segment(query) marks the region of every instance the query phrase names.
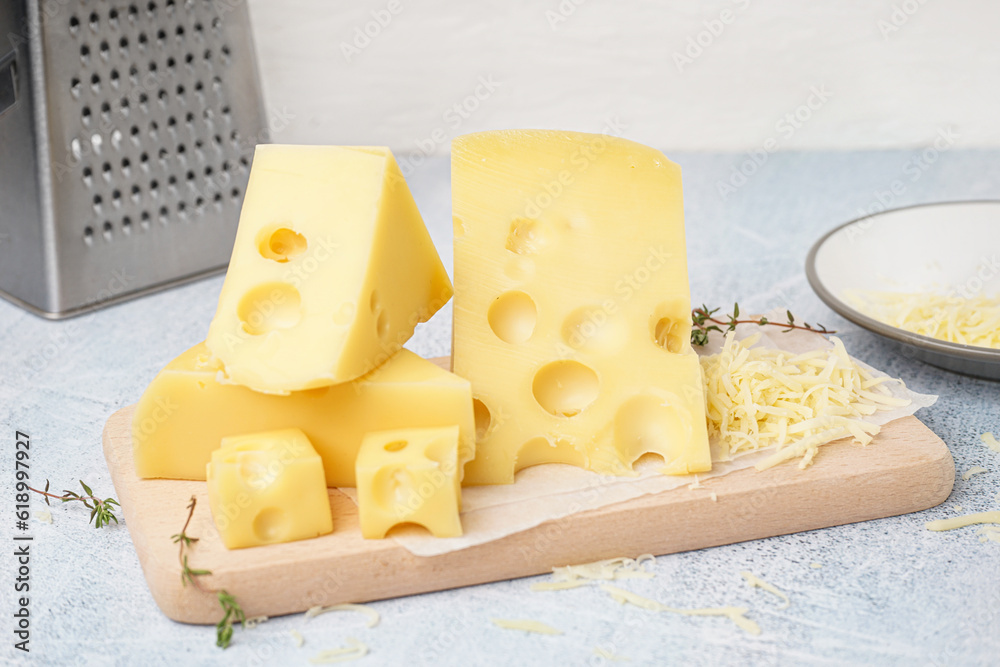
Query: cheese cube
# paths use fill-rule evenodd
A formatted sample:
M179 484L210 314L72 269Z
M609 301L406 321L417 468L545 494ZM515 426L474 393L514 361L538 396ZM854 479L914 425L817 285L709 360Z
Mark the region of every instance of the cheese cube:
M134 459L138 477L205 480L205 466L223 437L293 427L303 430L322 458L328 486L354 486L355 457L366 432L411 427L459 426L462 463L472 458L474 451L474 426L470 383L409 351L401 350L375 371L353 382L282 395L262 394L240 386L220 382L221 365L209 355L204 344L198 344L172 361L156 376L139 401L133 418L132 433Z
M222 439L220 448L214 451L206 469L209 503L216 526L226 547L232 549L312 538L333 532L331 509L321 459L303 432L298 429L285 429Z
M685 248L680 168L657 150L611 136L549 131L497 131L461 136L452 143L452 185L455 237L454 372L472 381L478 438L476 459L466 467L465 484L510 483L518 469L545 462L568 463L606 474L632 474L632 464L646 453L662 456L665 474L683 474L711 469L704 409L705 398L699 362L690 345L690 301Z
M459 427L451 426L438 428L406 429L368 433L364 440L356 462L357 493L362 534L365 538L382 538L393 526L403 523L421 524L437 537L456 537L462 534L460 519L460 474L458 468Z
M256 150L231 260L206 342L210 351L222 361L229 380L263 392L284 393L354 380L382 364L412 336L416 324L426 321L450 299L453 289L400 170L388 148L260 145Z

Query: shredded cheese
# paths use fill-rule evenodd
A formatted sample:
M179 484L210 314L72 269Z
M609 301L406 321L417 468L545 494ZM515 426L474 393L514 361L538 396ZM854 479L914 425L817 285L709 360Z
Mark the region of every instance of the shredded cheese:
M980 466L974 466L962 474L962 480L967 481L974 475L988 472L987 469Z
M358 659L368 654L369 649L367 645L353 638L348 638L347 641L348 646L336 649L323 651L308 660L313 664L331 664L349 661Z
M40 510L33 513L37 520L43 523L52 524L53 522L52 516L50 511L46 510Z
M603 560L591 563L553 568L553 582L566 582L602 580L613 580L639 578L652 578L655 574L644 569L644 563L655 561L655 557L650 554L643 554L634 559L622 557Z
M300 648L305 644L305 639L303 635L297 630L291 630L289 631L296 645L296 647Z
M491 618L492 623L500 628L518 630L531 633L551 635L562 635L563 632L544 623L529 619L509 619Z
M267 621L270 617L264 616L247 617L242 623L243 627L247 629L251 629L262 623Z
M875 413L908 405L911 401L893 396L883 384L900 381L874 375L851 359L841 341L831 336L833 347L799 354L776 349L753 347L760 338L759 334L738 341L732 331L726 335L722 350L717 354L701 357L701 363L705 378L709 435L719 441L723 460L745 452L773 448L775 453L754 467L763 470L799 457L799 468L806 468L823 445L849 436L862 445L868 445L880 427L863 419Z
M819 569L823 567L821 563L815 562L811 562L809 566L813 569Z
M368 617L367 627L374 627L379 623L380 617L377 611L370 607L365 605L346 603L328 606L315 606L307 610L305 613L306 618L312 618L321 614L333 611L355 611L363 614Z
M610 651L600 647L595 647L593 650L594 655L609 661L629 661L629 658L617 655Z
M981 440L988 448L997 453L1000 453L1000 441L997 440L992 432L986 432L981 435Z
M744 571L740 574L752 588L759 588L772 594L782 599L784 604L779 609L784 609L789 607L791 603L790 598L783 592L773 585L765 581L748 571Z
M1000 524L1000 511L992 511L966 515L949 519L944 519L927 522L925 525L926 529L932 531L946 531L978 524Z
M1000 297L979 296L970 298L929 293L904 293L855 290L845 294L846 298L863 313L889 325L921 335L949 342L980 347L1000 349Z
M647 610L658 612L666 612L689 616L723 616L728 618L744 631L754 635L759 635L761 630L758 624L746 617L748 609L744 607L725 607L692 609L688 610L673 608L610 584L602 583L599 587L606 592L616 601L622 604L631 604Z
M977 532L980 536L980 542L992 541L1000 543L1000 527L991 527L980 528Z

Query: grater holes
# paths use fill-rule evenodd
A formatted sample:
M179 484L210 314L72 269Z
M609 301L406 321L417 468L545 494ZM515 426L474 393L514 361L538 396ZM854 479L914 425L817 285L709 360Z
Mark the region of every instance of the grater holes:
M204 27L202 23L200 22L196 22L193 27L195 32L200 36L204 31Z
M152 17L156 15L157 9L157 4L151 1L147 5L146 9L149 16Z
M92 206L95 212L99 213L101 211L103 204L103 197L99 194L94 194L92 201Z
M89 225L85 227L83 237L84 241L87 245L91 245L93 243L94 235L94 228Z
M195 58L193 54L189 52L185 56L185 64L191 67L193 67L193 63Z
M161 147L158 152L158 158L161 163L165 163L167 158L169 154L166 148Z
M70 91L74 98L79 98L81 93L82 87L81 80L77 77L72 77L70 84Z
M113 29L117 29L119 24L119 13L116 8L112 8L109 10L108 17L109 24Z
M128 20L131 22L135 22L139 12L138 7L134 4L130 4L127 10Z
M205 205L205 201L204 197L198 196L195 201L196 213L200 215L204 213Z
M114 189L111 196L112 198L112 205L118 208L121 204L121 199L122 195L120 190Z
M161 206L158 211L158 217L160 222L165 225L168 223L169 209L165 206Z
M80 21L75 15L70 17L69 22L69 29L71 34L75 36L78 34L80 26Z
M89 26L92 31L97 32L99 29L99 16L96 12L92 12L89 16L88 21Z
M182 84L178 84L176 88L176 93L179 98L183 103L183 99L186 92L186 88Z
M148 211L142 211L140 215L140 226L145 230L149 228L150 224L151 217Z
M167 124L169 128L173 128L176 126L177 122L175 117L171 115L172 116L168 116L167 120Z
M113 87L117 89L120 84L120 75L117 69L112 69L109 74L109 79L110 83Z
M84 106L81 111L81 120L85 125L89 125L92 115L91 109L87 106Z
M139 137L140 133L138 126L132 125L129 131L130 137L133 142L138 145L140 141Z
M222 60L224 64L228 64L231 59L231 52L229 46L224 44L220 49L222 56Z
M129 41L127 37L124 36L119 39L119 48L120 52L123 57L127 57L128 53L129 45Z
M144 112L148 110L148 95L144 92L139 94L138 100L141 108Z
M104 180L110 182L111 177L112 167L109 162L105 162L102 166L102 176Z
M173 72L176 68L176 60L173 56L169 56L166 61L166 66L169 71Z
M116 129L111 133L111 141L113 148L117 151L121 149L122 134L120 130Z
M213 90L217 93L221 92L222 86L222 82L221 77L217 76L213 76L212 81L212 86Z
M185 34L185 30L182 25L178 25L175 30L175 34L178 40L179 41L183 41Z
M148 168L149 156L147 152L142 152L140 155L140 163L144 168Z
M176 175L171 174L168 178L168 188L172 191L176 191L177 178Z
M166 91L162 89L160 89L157 94L158 99L161 104L165 107L168 95Z
M187 181L188 181L189 185L193 185L196 177L196 173L192 170L188 170L185 175Z
M159 197L159 185L158 180L154 179L149 182L149 191L151 196L155 197Z
M89 64L90 58L91 53L90 48L87 44L82 44L80 50L81 62L85 65Z
M211 24L212 28L216 31L220 31L222 27L222 20L218 17L213 17Z
M101 103L100 109L103 122L110 122L111 109L110 104L106 101Z
M141 187L137 184L133 184L130 192L131 200L136 204L140 203L141 195Z
M130 234L132 230L132 219L128 216L124 216L121 224L123 233Z
M92 184L92 179L93 173L92 168L88 166L83 168L82 173L82 177L85 185L89 188Z
M167 36L165 30L161 29L157 30L156 37L157 43L162 46L165 41Z
M101 79L98 73L93 73L90 80L91 88L94 93L98 93L100 91L101 83Z
M105 221L103 225L103 235L106 241L112 241L113 224L109 221Z
M127 97L123 97L120 101L120 109L123 116L126 117L130 114L130 103Z
M137 38L137 41L141 49L143 49L147 46L148 42L148 37L145 32L140 32Z
M189 111L185 115L185 122L188 127L193 128L195 117L194 113ZM200 148L200 140L198 146Z
M185 156L186 152L186 145L182 143L177 145L176 151L178 155L182 157Z
M213 53L212 53L211 49L206 48L203 53L203 57L205 61L210 61L212 57Z
M106 40L102 40L99 45L99 54L102 59L108 60L110 55L110 45Z
M134 84L138 83L139 70L134 64L129 67L129 75L130 81Z
M233 200L237 200L240 196L240 192L239 188L234 187L231 191L231 197Z
M127 177L131 174L131 162L128 157L124 157L121 161L121 169L123 174Z
M187 205L185 201L182 200L177 203L176 207L178 215L183 218L187 218Z

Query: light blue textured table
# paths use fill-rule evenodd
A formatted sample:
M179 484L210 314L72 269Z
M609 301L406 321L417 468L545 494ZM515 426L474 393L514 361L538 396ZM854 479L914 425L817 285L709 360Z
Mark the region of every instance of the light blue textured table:
M855 216L899 180L904 189L892 205L959 199L1000 199L1000 153L959 151L941 154L926 170L913 169L918 152L792 153L774 155L741 187L722 198L718 187L746 155L673 154L684 170L692 300L727 307L737 298L746 313L788 306L800 317L838 329L853 355L905 380L916 391L940 394L939 403L917 415L950 446L959 473L979 464L991 472L960 480L946 504L923 513L657 558L654 579L623 582L625 587L674 607L745 605L764 632L753 638L724 618L690 618L616 605L600 590L587 588L551 593L529 593L530 578L375 603L382 623L368 630L361 615L337 613L306 621L301 615L274 619L250 631L236 630L233 647L224 652L214 647L214 628L176 625L161 614L149 594L125 526L95 531L79 506L54 507L52 525L33 520L31 575L32 662L57 665L306 664L308 658L353 636L372 648L360 664L602 664L592 651L597 645L632 660L629 664L892 664L986 665L1000 663L1000 543L980 544L972 528L940 534L924 530L926 520L1000 508L1000 458L977 442L982 431L1000 432L1000 385L951 374L901 356L896 349L835 316L810 292L802 266L807 249L824 231ZM108 414L135 401L156 372L174 356L204 338L222 280L213 278L62 323L47 322L0 302L0 420L4 441L0 496L8 545L0 549L2 662L24 657L13 649L13 453L15 428L31 433L33 481L50 478L59 489L84 479L101 495L113 490L101 450L101 431ZM448 161L437 159L410 176L410 184L442 255L451 267ZM410 347L426 356L448 354L450 307L418 332ZM490 617L538 619L565 631L562 636L529 635L493 627ZM791 606L781 611L777 598L744 585L739 572L748 569L789 593ZM296 649L289 630L304 634L306 647Z

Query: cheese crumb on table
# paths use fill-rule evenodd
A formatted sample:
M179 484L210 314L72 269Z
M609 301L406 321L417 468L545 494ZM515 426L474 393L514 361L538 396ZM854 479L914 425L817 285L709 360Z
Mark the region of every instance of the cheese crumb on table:
M368 646L361 642L353 638L347 638L347 646L340 648L323 651L308 660L313 664L331 664L349 661L358 659L368 654L369 650Z
M268 621L270 617L261 615L262 616L249 617L244 620L242 624L245 629L251 629L264 622Z
M946 531L978 524L989 524L993 523L1000 524L1000 511L992 511L986 512L976 513L948 519L944 519L927 522L925 525L926 529L932 531Z
M298 631L293 629L289 631L295 643L297 648L301 648L305 642L304 636Z
M593 650L594 655L609 661L629 661L630 659L626 657L617 655L606 649L599 647L595 647Z
M986 432L981 435L981 440L988 448L997 453L1000 453L1000 441L997 440L992 432Z
M52 524L53 522L52 516L50 511L46 510L40 510L33 513L37 520L43 523Z
M980 466L974 466L962 474L962 480L967 481L974 475L988 472L987 469Z
M821 563L816 562L813 562L809 564L812 569L819 569L823 567Z
M740 574L752 588L759 588L772 594L782 599L783 603L780 609L784 609L790 606L791 602L787 594L786 594L773 585L765 581L748 571L744 571Z
M848 301L863 313L886 324L917 334L953 343L989 348L1000 348L1000 298L982 296L967 298L926 293L906 293L853 290L845 294Z
M742 607L727 607L691 609L687 610L669 607L658 602L610 584L602 583L599 587L606 592L616 601L622 604L632 604L641 608L657 612L666 612L689 616L724 616L728 618L745 631L753 635L759 635L761 630L758 624L745 616L749 609Z
M562 635L563 632L544 623L529 619L508 619L492 618L491 622L500 628L518 630L531 633L551 635Z
M305 612L306 618L312 618L321 614L333 611L355 611L363 614L368 617L367 627L374 627L380 622L380 616L378 612L369 606L358 604L346 603L327 606L316 606L312 607Z
M755 466L757 470L764 470L791 459L800 458L799 468L807 467L822 445L849 436L866 446L881 428L862 419L877 412L907 406L911 400L892 396L884 384L901 381L876 376L850 358L842 342L836 337L830 337L833 347L799 354L777 349L754 347L760 338L760 333L740 341L730 331L719 354L701 357L707 393L709 434L721 443L723 460L738 454L769 448L775 448L774 454Z

